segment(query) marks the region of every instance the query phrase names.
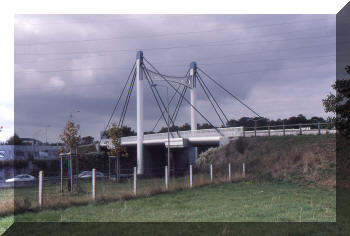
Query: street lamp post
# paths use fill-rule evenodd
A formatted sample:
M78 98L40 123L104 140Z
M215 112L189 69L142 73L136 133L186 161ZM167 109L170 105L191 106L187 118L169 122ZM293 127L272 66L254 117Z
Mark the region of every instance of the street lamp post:
M171 173L170 164L170 119L169 104L168 87L163 85L155 84L151 85L154 87L158 86L167 88L166 89L166 100L167 106L166 110L168 115L167 127L168 133L168 145L167 150L168 154L167 158L168 170L168 177L170 177L170 171Z
M47 135L47 128L52 126L48 125L46 125L45 128L45 136L46 142L44 143L48 144Z

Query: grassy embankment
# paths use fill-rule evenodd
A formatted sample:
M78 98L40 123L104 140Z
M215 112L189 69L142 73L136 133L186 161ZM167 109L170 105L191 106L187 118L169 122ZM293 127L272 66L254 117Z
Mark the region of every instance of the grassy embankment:
M213 163L214 172L218 172L227 169L227 164L231 163L232 169L237 172L241 171L242 163L245 162L246 166L247 177L254 180L284 181L302 184L315 184L323 187L334 188L336 184L336 140L335 135L322 135L320 136L306 135L304 136L288 136L280 137L276 136L268 137L261 137L241 138L234 142L222 147L209 150L201 156L199 168L204 171L208 170L209 163Z

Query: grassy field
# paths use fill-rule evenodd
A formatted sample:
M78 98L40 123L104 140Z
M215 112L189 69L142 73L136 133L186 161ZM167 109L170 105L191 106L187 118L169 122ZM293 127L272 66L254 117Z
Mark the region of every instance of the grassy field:
M131 200L123 200L105 204L90 204L86 206L75 206L65 209L47 210L37 213L28 213L16 215L15 222L48 222L105 222L109 221L126 222L204 222L208 221L213 222L323 222L336 222L336 197L335 190L328 190L317 188L300 186L293 184L277 184L267 183L259 184L248 182L236 183L231 183L207 186L189 189L173 193L163 194L147 198L142 198Z
M14 217L12 216L4 218L0 218L0 235L1 235L11 226L14 221Z
M44 184L43 191L43 209L49 209L67 207L75 205L85 205L93 202L92 198L91 185L90 181L80 181L79 192L74 184L74 192L65 191L61 193L59 184ZM18 187L14 189L0 189L0 217L9 215L15 212L19 213L27 211L38 211L38 186L33 186L31 187ZM129 179L118 183L104 179L105 180L96 181L96 201L99 202L114 201L124 199L129 199L134 197L133 188L133 180ZM171 192L183 189L189 187L189 176L183 176L185 177L170 178L169 183L169 189L167 190L165 188L164 178L137 179L137 195L141 197L144 196L149 196L167 191ZM204 185L209 183L209 176L207 175L198 174L193 176L193 185L195 186ZM221 177L217 176L216 181L227 181L227 177Z

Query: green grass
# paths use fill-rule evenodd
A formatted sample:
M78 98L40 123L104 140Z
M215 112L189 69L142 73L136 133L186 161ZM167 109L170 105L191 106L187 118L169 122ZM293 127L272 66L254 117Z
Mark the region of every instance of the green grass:
M349 224L350 218L350 206L348 202L350 191L346 190L337 191L337 222L335 214L335 190L324 189L288 184L242 182L237 184L233 183L205 186L192 189L188 189L173 193L162 194L147 198L140 198L127 201L123 200L104 204L92 204L85 206L76 206L64 209L47 210L37 213L28 213L16 215L14 225L10 230L8 235L47 235L47 231L52 235L138 235L142 236L147 235L261 235L347 235L350 230ZM12 220L11 217L0 218L0 223L2 227ZM283 222L271 224L254 223L250 221L259 222L278 221ZM315 221L321 221L321 223L315 223L299 224L300 220L304 222ZM73 224L66 224L60 222L78 222ZM97 223L103 221L107 221L115 223ZM283 223L284 221L293 221L296 223ZM59 223L41 223L52 221ZM231 223L236 222L248 222L246 223Z
M0 235L1 235L12 225L14 221L14 217L12 216L4 218L0 218Z
M193 189L188 189L173 193L163 194L151 197L131 200L123 200L105 204L90 204L86 206L74 206L66 209L46 210L36 213L28 213L16 215L15 222L108 222L112 221L117 222L211 222L330 222L336 221L336 197L335 190L329 190L300 186L292 184L281 184L241 182L237 184L230 183L200 187Z
M80 192L73 191L72 193L68 192L67 189L66 182L64 182L64 192L62 195L60 192L60 184L44 184L43 189L43 195L44 199L53 199L57 198L61 196L70 196L68 197L78 199L84 197L90 197L92 193L92 185L90 181L80 181ZM38 186L33 186L31 187L20 187L13 189L0 189L0 200L8 199L12 201L15 199L20 201L24 199L28 200L33 205L37 204L38 198ZM121 192L133 192L133 179L129 179L118 183L116 183L108 180L96 181L96 195L116 195ZM151 179L138 179L137 184L137 189L138 193L142 193L148 190L149 188L159 186L164 189L164 178L153 178ZM169 180L169 184L186 185L188 184L188 176ZM73 188L75 191L76 185L74 183ZM210 177L206 177L207 180Z

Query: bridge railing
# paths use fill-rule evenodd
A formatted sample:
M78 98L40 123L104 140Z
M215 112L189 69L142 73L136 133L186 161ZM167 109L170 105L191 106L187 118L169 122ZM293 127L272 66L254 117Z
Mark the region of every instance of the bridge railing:
M288 135L319 134L332 134L336 133L336 129L333 123L309 123L305 124L288 124L265 126L258 126L244 127L244 136L265 136L269 135L273 136L280 135L280 136L284 135Z
M184 138L210 136L222 136L222 135L226 137L234 136L238 136L242 135L243 131L243 127L230 127L228 128L206 129L197 130L191 131L193 130L174 132L170 132L170 137L173 138ZM150 134L144 135L144 139L147 140L167 139L168 137L168 133L158 133L154 134ZM123 137L121 141L124 142L131 142L136 140L136 136L129 136L127 137Z

